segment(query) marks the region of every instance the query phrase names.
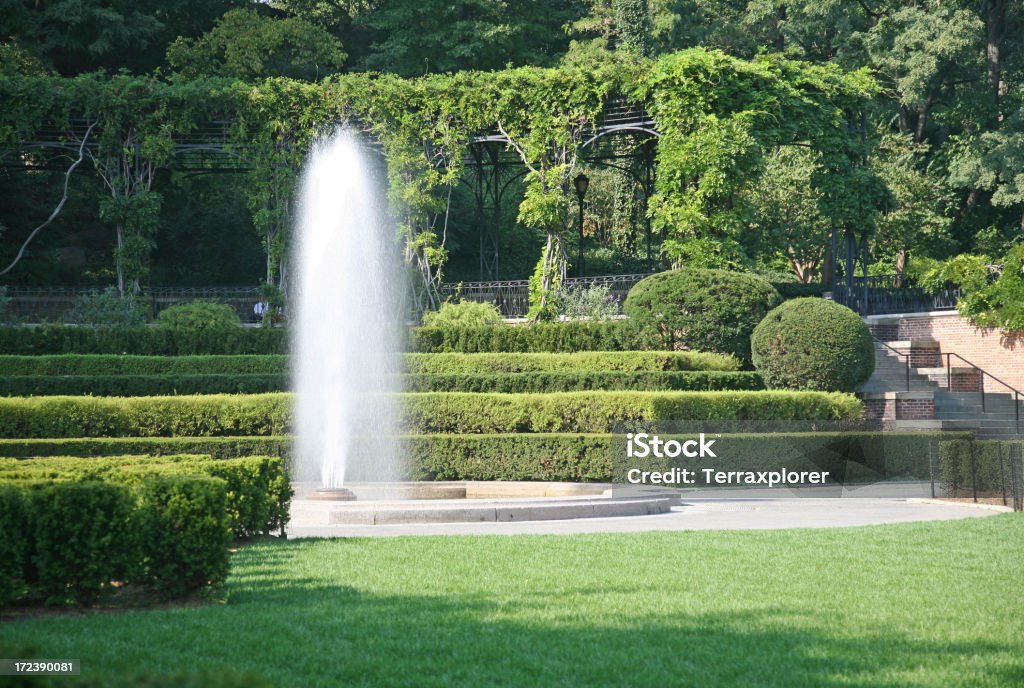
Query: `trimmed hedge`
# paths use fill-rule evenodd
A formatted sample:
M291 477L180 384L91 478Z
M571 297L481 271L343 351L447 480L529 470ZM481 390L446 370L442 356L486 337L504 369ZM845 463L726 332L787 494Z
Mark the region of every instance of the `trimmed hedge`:
M407 354L404 359L406 371L412 374L447 375L461 374L466 375L531 372L574 372L707 371L739 371L738 361L729 356L696 352L638 351L616 352L586 352L551 354L540 353L430 354ZM288 358L283 355L195 356L68 355L0 356L0 376L143 376L160 375L173 376L196 375L283 375L288 373Z
M411 480L534 480L557 481L609 481L612 475L613 436L609 434L557 433L501 433L482 435L437 434L403 437L408 473ZM267 438L235 437L231 438L157 438L139 439L0 441L0 453L34 453L38 456L78 454L83 457L139 451L141 442L151 452L162 448L165 452L218 452L224 457L264 452L275 443L286 456L292 444L289 437ZM863 477L870 479L872 473L886 477L927 479L927 443L932 441L947 442L970 437L968 433L882 433L854 432L847 435L858 439L855 448L834 450L836 462L842 457L864 465ZM743 440L749 447L749 465L773 465L785 454L769 445L769 435L745 435ZM792 434L774 441L793 444ZM82 458L77 460L87 465L96 459ZM850 473L846 477L853 479L858 475Z
M583 372L515 373L488 375L407 375L405 389L411 392L539 393L564 392L589 390L600 391L717 391L760 390L765 388L759 374L752 372L689 371L685 372L642 371L638 372Z
M952 496L972 496L976 488L979 496L1002 496L1004 492L1009 496L1011 492L1011 480L1010 463L1011 447L1016 446L1019 454L1024 453L1024 441L988 440L965 439L941 443L939 447L939 480L944 490Z
M753 372L688 371L684 372L583 372L566 371L545 373L519 373L484 375L403 375L403 389L414 392L499 392L503 393L596 390L755 390L764 388L760 375ZM0 377L0 396L57 396L61 395L136 396L212 394L257 394L288 390L289 379L286 375L132 375L126 376L20 376Z
M407 354L406 369L410 374L435 375L487 375L501 373L553 372L622 372L739 371L739 362L733 357L720 354L695 352L643 351L584 351L575 353L489 353L467 354L450 353L428 354Z
M421 353L473 353L526 352L549 353L595 351L626 351L638 349L636 331L627 320L605 322L584 322L538 323L531 325L512 325L485 327L412 328L410 332L409 351Z
M238 537L269 533L282 528L287 521L292 492L285 468L285 462L281 457L254 456L217 460L202 455L177 455L157 457L108 455L90 460L52 455L46 458L18 459L0 459L0 482L97 479L116 484L140 485L154 477L176 477L199 475L222 479L227 487L227 502L225 508L231 531Z
M0 396L57 396L61 395L132 396L215 394L258 394L288 390L289 380L287 374L225 374L203 375L158 375L78 375L56 376L0 376Z
M5 583L0 605L23 596L61 603L87 603L112 590L114 582L148 585L166 596L179 595L225 579L228 571L230 533L227 523L225 482L204 476L151 477L133 487L96 480L47 482L25 480L0 486L3 502L19 504L23 527L17 532L19 560L5 563Z
M71 376L226 375L266 375L285 374L288 370L288 358L284 355L215 355L149 356L97 354L60 354L56 355L10 355L0 356L0 376Z
M180 436L273 435L284 433L291 420L291 394L278 393L258 395L223 395L119 398L77 397L0 398L0 436L14 438L53 437Z
M285 354L288 349L288 334L284 328L231 328L196 330L185 330L151 327L104 328L46 325L38 327L0 327L0 354L13 355L74 354L124 354L158 356L257 354ZM635 332L626 320L595 323L577 322L477 327L411 328L409 342L410 351L427 353L623 351L637 349Z
M716 420L739 419L774 420L817 419L858 419L863 411L858 400L850 395L809 392L613 392L597 391L533 394L416 393L402 395L405 427L414 433L573 432L608 432L615 422L654 420ZM15 438L271 435L284 434L291 425L291 394L282 394L115 398L83 397L0 398L0 437Z
M728 271L684 268L655 274L643 279L631 288L623 305L642 342L649 347L663 349L687 349L731 354L746 365L750 363L750 337L755 327L769 311L782 301L780 295L769 282L755 275Z
M240 327L194 330L184 330L156 327L100 328L54 325L36 327L0 327L0 354L30 355L53 354L128 354L158 356L176 356L202 354L282 354L287 352L288 337L284 328L252 328Z
M226 437L125 437L103 438L39 439L0 439L0 457L16 458L55 457L105 457L135 455L157 457L185 454L210 456L217 459L226 459L250 456L266 456L286 458L290 455L292 438L287 436L255 437L230 436Z
M851 391L870 378L875 366L874 342L867 326L856 313L844 306L831 301L818 298L801 298L788 301L771 311L755 328L751 342L754 365L763 376L765 383L769 388L832 391Z

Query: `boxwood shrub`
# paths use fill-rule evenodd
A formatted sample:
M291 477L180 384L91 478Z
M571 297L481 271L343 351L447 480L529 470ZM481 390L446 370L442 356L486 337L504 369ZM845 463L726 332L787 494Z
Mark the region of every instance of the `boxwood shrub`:
M94 479L53 481L24 479L0 484L0 500L21 504L20 560L4 562L7 601L24 597L58 603L89 603L114 590L115 584L144 584L167 596L187 593L207 584L222 581L228 573L230 531L227 524L225 483L218 479L195 475L170 477L152 477L132 487Z
M688 420L739 419L778 420L805 419L856 419L863 413L859 401L850 395L809 392L697 392L593 391L535 394L412 393L401 396L405 426L412 433L575 432L606 432L619 421L684 419ZM93 397L41 397L0 399L0 437L11 438L273 435L285 434L291 425L291 394L113 398Z
M980 496L1000 496L1011 493L1011 475L1010 464L1011 450L1015 448L1018 454L1024 453L1024 441L986 440L960 439L939 444L939 478L942 488L951 496L973 496L975 489Z
M192 330L152 327L94 327L47 325L38 327L0 327L0 354L34 355L47 354L126 354L160 356L174 356L204 354L283 354L287 352L287 332L282 328L256 328L238 327Z
M739 369L739 363L734 357L720 354L696 352L644 351L585 351L573 353L485 353L469 354L449 353L427 354L410 354L406 356L406 367L409 373L425 375L473 375L507 373L547 372L590 372L735 371Z
M769 282L755 275L719 270L706 270L685 268L656 274L643 279L631 288L623 306L643 344L657 349L687 349L731 354L746 365L750 364L750 338L754 328L769 311L781 302L781 297Z
M227 488L227 501L224 509L232 532L238 537L269 533L281 529L286 524L292 491L288 478L285 460L280 457L254 456L217 460L201 455L138 456L111 454L88 460L66 455L60 457L46 451L35 456L47 457L22 460L0 458L0 482L27 481L80 480L96 479L115 484L138 486L155 477L176 477L202 475L223 480ZM59 443L54 448L69 449L67 445ZM186 447L190 451L196 451L197 447Z
M416 392L447 391L470 392L544 392L590 390L752 390L764 388L760 375L754 372L696 371L587 372L560 371L494 374L406 375L402 380L403 389ZM288 388L288 375L180 375L44 376L0 376L0 396L46 396L91 394L98 396L132 396L214 394L247 394L283 391Z
M875 358L874 343L868 328L858 315L848 308L832 301L816 298L801 298L788 301L771 311L755 329L752 340L753 362L769 388L832 391L852 391L870 377L874 370Z

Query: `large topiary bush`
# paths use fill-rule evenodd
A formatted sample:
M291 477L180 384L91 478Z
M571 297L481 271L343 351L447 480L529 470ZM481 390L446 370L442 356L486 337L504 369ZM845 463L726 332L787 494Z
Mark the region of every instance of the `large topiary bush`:
M721 270L681 269L652 275L637 283L628 294L624 308L643 343L653 348L670 349L686 349L731 354L746 364L750 363L750 338L754 328L770 310L781 302L780 294L765 280L754 275Z
M852 391L871 376L874 370L874 344L868 328L858 315L851 310L834 302L817 298L801 298L788 301L769 313L755 330L752 340L752 360L769 388L832 391Z

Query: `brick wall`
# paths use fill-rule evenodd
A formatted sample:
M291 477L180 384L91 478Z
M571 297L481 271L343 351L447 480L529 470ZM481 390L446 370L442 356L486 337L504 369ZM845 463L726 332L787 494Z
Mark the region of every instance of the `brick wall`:
M993 375L1002 379L1017 389L1024 391L1024 337L1008 337L1002 330L979 328L954 313L948 314L926 314L906 316L900 319L898 336L899 340L918 339L933 339L939 342L942 355L948 352L956 353ZM998 392L1007 390L986 378L986 391ZM952 366L964 365L953 358ZM944 355L940 365L945 365Z

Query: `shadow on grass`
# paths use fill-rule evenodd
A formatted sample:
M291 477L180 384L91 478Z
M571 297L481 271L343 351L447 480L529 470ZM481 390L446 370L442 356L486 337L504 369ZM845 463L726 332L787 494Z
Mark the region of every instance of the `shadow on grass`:
M120 672L143 666L162 671L172 666L253 672L280 686L769 686L1024 685L1024 664L1018 638L1004 642L938 642L913 637L891 627L866 633L843 629L841 611L820 612L814 603L746 608L723 599L686 607L716 611L681 613L673 602L634 597L640 588L622 580L607 586L568 586L572 594L559 596L549 589L459 594L369 594L310 572L303 576L294 565L308 545L300 542L240 550L228 605L167 613L157 611L134 613L117 620L97 616L98 626L85 617L25 624L18 629L25 639L48 650L70 637L87 670ZM338 541L337 556L346 556L362 545Z

